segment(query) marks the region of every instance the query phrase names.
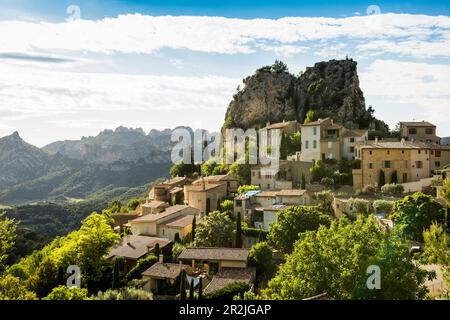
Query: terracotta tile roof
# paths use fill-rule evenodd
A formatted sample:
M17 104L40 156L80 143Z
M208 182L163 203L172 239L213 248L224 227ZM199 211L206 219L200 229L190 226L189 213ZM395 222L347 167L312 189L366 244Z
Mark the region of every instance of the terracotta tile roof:
M267 191L263 191L255 195L258 197L276 197L278 192L280 191L269 191L265 190Z
M416 142L406 141L405 142L399 141L378 141L377 143L374 141L367 141L365 142L361 142L357 143L357 146L363 149L427 149L434 148L430 145L425 143L420 142Z
M184 260L211 260L234 261L239 261L246 262L248 258L250 250L249 249L233 248L227 248L205 247L193 247L189 248L185 248L178 258Z
M253 282L255 278L256 274L256 268L223 268L215 275L214 275L211 281L205 289L205 293L209 293L223 288L233 283L242 282L249 284Z
M179 275L182 269L186 271L189 267L190 266L184 264L170 263L166 263L156 262L156 263L142 273L142 276L147 276L155 278L174 279L176 279Z
M109 253L107 257L110 258L117 256L132 259L138 259L144 256L149 252L149 248L153 249L156 244L158 243L161 249L167 245L171 242L169 239L153 237L143 236L129 235L122 238L119 244L113 246Z
M280 129L285 128L285 127L294 123L297 123L299 125L301 124L295 121L283 121L285 122L281 122L270 124L264 128L262 129Z
M147 202L141 205L143 207L150 208L154 208L167 207L170 205L166 202L154 200L151 201Z
M368 130L361 130L351 129L353 130L348 130L342 135L344 138L351 137L360 137L364 136L368 134Z
M301 126L315 126L320 125L324 122L331 120L331 118L327 117L327 118L316 120L318 121L309 122L311 123L304 124Z
M303 196L306 192L307 194L307 190L295 189L284 189L286 190L281 190L276 193L277 196Z
M215 184L207 183L205 181L205 185L204 188L202 184L189 185L188 192L192 191L193 192L199 192L211 190L219 187L224 185L224 183Z
M181 187L174 187L174 188L170 190L170 194L174 194L180 192L182 192L184 189Z
M132 220L132 222L153 222L169 216L175 213L185 210L189 208L194 210L198 210L194 208L189 206L183 205L177 205L168 207L163 211L156 214L148 214L140 217L136 219Z
M183 228L190 225L192 223L194 216L192 215L187 215L185 216L180 216L163 223L164 225L165 226L171 228Z
M405 126L420 127L436 127L435 125L429 122L425 121L420 121L418 122L400 122L400 124Z
M220 182L224 181L235 180L237 181L237 179L233 178L228 175L211 175L213 176L209 176L203 177L203 180L207 182ZM194 181L193 184L198 184L202 182L202 180L201 178Z

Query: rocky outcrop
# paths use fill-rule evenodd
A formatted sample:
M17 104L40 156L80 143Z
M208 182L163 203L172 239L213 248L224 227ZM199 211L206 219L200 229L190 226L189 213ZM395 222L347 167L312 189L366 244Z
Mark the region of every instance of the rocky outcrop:
M358 118L366 115L365 99L359 85L357 70L357 62L350 59L345 60L334 60L316 63L313 67L309 67L298 76L289 73L286 66L282 62L277 62L272 66L258 69L255 74L244 79L244 88L235 94L227 109L224 127L238 127L246 129L252 127L263 127L268 122L274 123L286 120L296 120L302 123L308 110L316 110L320 115L333 117L336 121L343 122L353 121Z

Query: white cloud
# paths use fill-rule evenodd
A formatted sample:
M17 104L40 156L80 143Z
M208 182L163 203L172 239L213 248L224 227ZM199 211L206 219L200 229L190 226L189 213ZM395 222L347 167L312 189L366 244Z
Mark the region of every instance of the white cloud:
M448 43L450 26L450 18L446 16L435 16L400 14L386 14L340 18L315 18L293 17L277 19L234 19L219 17L179 16L150 16L135 14L100 20L79 20L61 23L10 21L0 22L0 51L25 53L35 51L51 52L58 51L66 52L77 51L84 51L110 54L115 52L128 53L153 53L163 48L182 49L212 53L234 54L239 53L250 53L262 48L281 54L289 54L304 52L304 48L309 46L309 41L334 41L340 37L359 41L361 50L371 50L395 52L401 49L392 48L392 42L403 41L402 48L412 44L412 50L401 50L402 54L415 55L422 54L427 56L434 55L450 56ZM366 41L377 41L370 44ZM410 37L416 39L411 42Z
M80 73L57 70L57 71L33 68L29 68L0 63L0 113L2 119L20 119L38 116L53 116L57 114L98 111L110 112L119 111L146 111L150 114L159 110L191 110L199 112L205 109L224 110L237 85L241 80L217 76L190 77L176 76L159 76L91 73Z
M407 119L418 114L414 109L414 105L420 107L423 111L422 116L429 120L447 126L450 121L450 66L448 65L425 63L394 61L396 60L378 60L373 62L367 70L360 72L361 86L366 96L372 97L381 98L387 103L392 103L400 105L409 106L408 113L403 115Z

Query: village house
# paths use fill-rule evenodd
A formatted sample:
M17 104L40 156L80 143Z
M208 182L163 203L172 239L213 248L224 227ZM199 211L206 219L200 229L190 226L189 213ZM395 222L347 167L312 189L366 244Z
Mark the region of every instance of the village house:
M121 258L125 259L125 272L129 271L133 267L135 266L138 260L152 254L157 243L162 251L171 252L171 241L166 238L153 237L136 235L127 235L122 238L119 244L113 246L107 256L107 258L112 260L117 258Z
M144 289L151 292L155 294L166 295L176 295L179 291L179 286L177 286L177 280L180 276L182 270L187 271L190 267L189 265L178 263L165 263L162 256L160 260L142 273L142 279L147 280L147 282L144 287Z
M259 190L253 191L248 191L234 198L234 215L240 214L249 224L251 226L259 229L268 230L271 224L276 220L278 211L282 210L291 205L310 205L311 201L311 195L306 190L292 189L288 189L284 190L277 190L263 191Z
M155 201L162 202L167 202L171 204L183 204L183 186L187 184L191 183L191 180L185 177L175 177L165 181L154 186L150 189L148 199L150 200L149 202Z
M208 214L208 213L219 209L220 202L227 197L228 193L228 181L222 181L219 183L209 181L202 177L196 181L191 185L184 185L184 200L185 204L190 206L199 210L201 218L202 217Z
M380 187L380 175L384 175L385 179L385 183L396 183L403 184L407 187L407 191L420 191L423 186L430 185L433 174L450 163L450 148L444 146L416 141L417 142L407 141L403 139L400 141L381 141L377 139L374 141L367 141L357 144L355 148L355 158L361 160L361 168L353 170L353 176L354 188L357 190L365 186ZM418 182L417 186L408 184Z
M368 139L368 130L362 130L346 129L343 125L336 123L330 118L326 118L305 124L301 126L302 138L302 149L299 160L309 162L320 160L331 159L339 160L343 159L352 160L354 157L354 148L357 143Z
M167 238L174 242L177 233L180 239L182 239L191 231L193 218L199 215L199 210L190 206L180 205L176 205L167 208L163 211L159 213L145 215L133 220L129 221L130 228L133 235L157 236Z
M275 170L268 165L256 165L251 167L251 184L258 186L263 190L282 189L289 189L301 187L303 177L304 175L305 183L309 183L311 179L310 169L312 166L311 162L280 160L278 170Z
M395 142L386 142L377 140L369 141L357 144L355 151L355 158L361 160L361 168L353 170L353 183L356 190L360 189L364 186L380 187L380 175L384 175L384 183L406 183L416 181L430 177L431 173L430 166L430 149L425 143L409 142L404 140Z
M280 138L281 139L282 134L289 136L301 130L301 125L299 122L295 121L287 121L283 120L283 122L273 123L267 122L266 127L265 127L260 130L267 130L267 146L271 145L272 134L274 130L279 130Z
M239 180L232 177L228 175L215 175L211 176L207 176L196 180L191 184L196 185L201 185L204 181L207 185L220 184L226 184L226 191L227 195L233 194L237 192L239 185Z
M418 122L400 122L400 131L401 137L408 141L415 142L413 141L418 141L427 143L431 143L440 144L441 138L436 135L436 126L428 122L424 121Z

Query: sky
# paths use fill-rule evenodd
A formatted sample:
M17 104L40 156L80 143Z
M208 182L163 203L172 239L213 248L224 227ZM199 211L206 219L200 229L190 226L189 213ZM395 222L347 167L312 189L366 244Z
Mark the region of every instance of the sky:
M226 109L238 85L242 86L242 80L260 67L282 59L292 73L297 74L317 62L350 57L357 61L360 84L368 105L374 106L376 116L393 127L400 121L425 120L436 123L439 136L450 136L450 5L443 1L266 1L214 1L130 1L0 0L0 138L17 130L25 140L40 147L57 140L78 139L121 126L140 127L146 130L172 128L183 125L217 131L223 123Z

